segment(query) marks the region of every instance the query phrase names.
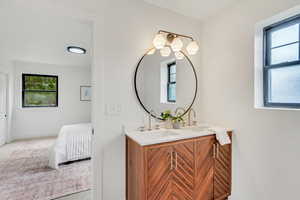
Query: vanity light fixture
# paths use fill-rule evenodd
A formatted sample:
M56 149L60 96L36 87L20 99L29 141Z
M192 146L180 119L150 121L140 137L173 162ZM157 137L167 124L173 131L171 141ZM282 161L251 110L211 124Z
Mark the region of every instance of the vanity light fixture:
M185 39L183 38L190 40L190 43L187 45L186 50L189 55L195 55L199 50L199 46L197 42L195 41L193 37L185 35L169 32L170 31L159 30L154 39L153 42L154 47L161 50L161 55L164 56L166 56L168 51L171 49L169 48L168 49L164 47L170 47L172 48L173 52L180 52L182 49L184 45L182 39ZM163 52L165 54L163 55L162 54ZM166 49L164 50L161 49L165 49L164 48Z
M67 49L68 52L78 54L86 54L86 49L80 47L74 46L68 46Z

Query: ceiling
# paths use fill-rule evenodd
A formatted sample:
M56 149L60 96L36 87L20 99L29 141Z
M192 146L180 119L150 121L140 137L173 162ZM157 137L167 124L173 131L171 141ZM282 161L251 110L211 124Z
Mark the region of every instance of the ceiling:
M1 0L0 5L0 22L1 26L0 33L0 65L6 65L14 60L20 60L61 65L78 66L91 66L92 32L92 22L80 18L74 18L73 14L86 16L86 13L95 13L96 6L93 7L95 0L80 1L64 0L41 1L35 0L22 1L16 0ZM230 6L238 0L211 0L207 1L203 0L143 0L154 5L174 11L183 15L193 17L202 20L210 16L214 15ZM88 55L82 55L70 54L65 50L68 45L80 46L87 49Z
M233 4L239 0L208 0L210 1L204 0L143 0L151 4L164 8L168 9L183 15L195 18L201 20L203 20L218 13L219 12L223 9L225 9Z
M92 26L91 22L64 16L52 14L44 12L33 12L32 10L24 9L14 6L12 6L5 9L0 8L0 22L1 26L0 33L0 65L7 65L15 60L61 65L68 66L78 66L89 67L91 64ZM66 51L68 45L84 47L83 48L87 49L87 54L85 55L72 54Z

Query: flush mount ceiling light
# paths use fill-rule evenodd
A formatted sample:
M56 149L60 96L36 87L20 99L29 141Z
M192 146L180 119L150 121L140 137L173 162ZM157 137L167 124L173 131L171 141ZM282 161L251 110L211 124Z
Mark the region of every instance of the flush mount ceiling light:
M67 51L71 53L80 54L86 54L86 49L80 47L74 46L69 46L68 48L67 46Z
M189 55L194 55L199 51L199 47L197 42L195 41L193 37L185 35L169 32L170 31L159 30L155 37L153 41L153 44L156 49L161 49L161 55L163 51L165 53L164 56L168 55L166 54L166 50L167 51L165 47L169 47L170 46L175 53L181 51L184 45L182 39L186 39L190 40L189 44L187 45L186 50ZM177 56L181 54L177 53ZM170 48L167 49L170 50Z

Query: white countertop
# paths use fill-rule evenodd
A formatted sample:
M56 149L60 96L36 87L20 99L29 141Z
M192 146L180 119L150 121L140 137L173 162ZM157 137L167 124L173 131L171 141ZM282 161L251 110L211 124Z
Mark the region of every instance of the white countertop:
M125 135L127 136L139 144L139 145L144 146L163 143L169 142L198 137L204 136L213 135L215 134L214 130L215 126L201 125L196 125L198 126L183 127L185 128L177 129L166 129L162 128L158 130L144 131L129 131L125 130ZM226 129L226 131L231 131L230 129Z

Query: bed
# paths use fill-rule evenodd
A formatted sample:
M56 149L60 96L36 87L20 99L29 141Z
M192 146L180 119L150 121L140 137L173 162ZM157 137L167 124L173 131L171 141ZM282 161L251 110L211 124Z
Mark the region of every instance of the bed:
M78 124L66 125L62 127L59 133L57 140L53 146L50 150L49 159L49 167L56 169L58 169L59 164L74 161L90 158L92 150L91 145L92 131L92 127L91 123L81 123L83 124Z

